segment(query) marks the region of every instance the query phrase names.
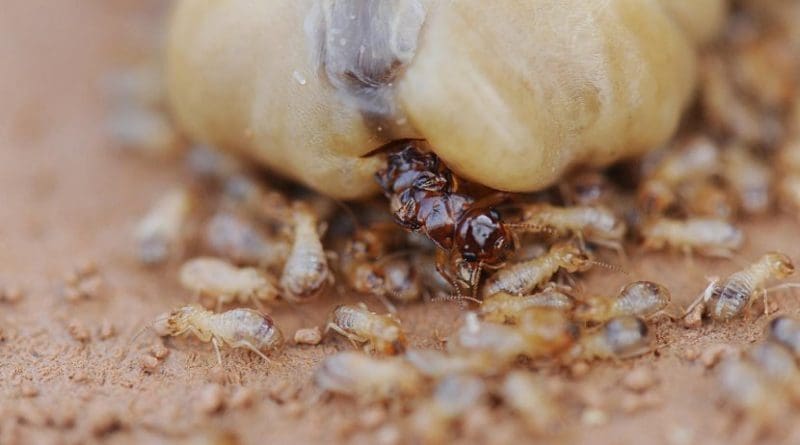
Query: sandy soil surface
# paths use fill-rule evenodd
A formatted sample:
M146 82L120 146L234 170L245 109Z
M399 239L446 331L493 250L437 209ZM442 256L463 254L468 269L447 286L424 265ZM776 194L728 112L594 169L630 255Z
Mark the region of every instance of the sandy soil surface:
M314 395L308 378L318 362L330 352L351 348L345 341L330 340L317 347L288 346L271 364L240 350L223 350L224 370L219 369L210 346L191 339L159 340L147 332L131 343L132 335L159 313L188 301L176 282L176 265L154 270L140 267L133 256L131 226L157 196L182 180L177 165L136 159L113 151L102 130L106 108L97 82L120 58L120 50L151 2L132 1L4 0L0 14L0 284L23 289L23 298L17 303L0 302L0 444L45 443L283 443L406 443L403 429L391 420L374 422L383 414L339 398L310 405L306 401ZM568 385L574 385L602 415L577 421L561 435L542 442L640 444L734 443L744 440L741 426L721 404L714 373L692 355L723 345L742 348L760 339L768 318L754 313L749 319L690 331L664 322L656 328L656 353L618 363L594 363L586 375L576 378L561 370ZM648 279L668 284L677 303L684 305L705 286L705 276L729 272L737 268L737 261L714 261L634 252L629 277L603 271L590 273L586 288L609 293L631 279ZM737 259L739 263L776 248L800 259L800 231L792 220L779 215L744 223L749 243ZM400 308L400 314L415 346L432 346L455 328L462 311L453 304L428 304ZM531 436L504 410L482 410L464 425L467 443L516 443ZM336 300L357 301L333 295L300 309L280 305L272 313L288 337L298 328L321 323ZM65 275L87 261L95 261L104 284L98 297L73 303L64 298ZM630 392L619 383L632 369L649 369L656 378L648 407L629 409ZM800 443L799 412L786 412L787 433L770 442ZM140 360L145 352L164 344L170 353L150 372L144 372ZM797 315L800 307L790 293L775 297L781 312Z

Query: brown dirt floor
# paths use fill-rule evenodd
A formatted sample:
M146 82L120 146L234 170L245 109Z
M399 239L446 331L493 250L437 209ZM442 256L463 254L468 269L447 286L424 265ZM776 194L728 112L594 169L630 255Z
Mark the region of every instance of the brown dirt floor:
M103 133L105 106L97 81L116 63L136 21L148 18L146 7L156 2L131 1L4 0L0 15L0 283L23 288L26 296L16 304L0 302L0 444L33 443L222 443L227 431L244 443L376 443L408 440L392 422L373 430L358 423L362 408L347 400L335 399L308 406L302 402L312 395L308 376L326 354L351 347L342 341L327 341L318 347L289 346L269 364L242 350L224 351L224 371L218 370L211 346L189 339L175 339L165 342L171 353L152 373L145 373L138 361L150 345L161 342L148 332L132 344L130 336L159 313L182 304L188 297L176 284L176 266L151 271L138 265L132 253L131 225L166 188L182 181L177 165L136 159L113 151ZM745 346L760 339L767 317L757 315L724 326L707 326L695 331L662 324L657 329L657 353L619 363L598 363L580 380L563 375L569 385L576 385L610 416L596 427L577 421L561 436L540 440L544 443L639 444L743 443L741 424L722 406L713 371L685 358L686 349L704 350L718 344ZM651 279L669 285L678 304L685 305L705 284L704 276L732 271L737 262L696 259L691 263L681 256L633 253L632 278L602 271L591 274L586 288L607 292L632 279ZM772 248L800 259L800 229L788 217L772 216L744 223L749 243L739 257L740 263ZM451 333L461 312L455 305L433 304L400 308L400 315L416 346L435 345L435 337ZM471 420L469 443L534 441L505 410L488 410ZM61 296L64 275L85 260L97 261L106 286L102 297L74 304ZM650 368L657 376L654 407L629 413L619 407L626 394L619 381L633 368ZM321 323L336 298L332 296L298 310L282 305L273 314L289 338L296 328ZM767 439L771 442L800 443L797 411L785 413L787 433ZM208 385L220 382L226 407L208 415ZM800 314L800 306L788 292L776 299L783 313ZM249 390L254 403L240 408L230 400L242 388ZM104 340L99 332L104 322L112 324L117 334ZM88 339L79 342L70 332L88 329Z

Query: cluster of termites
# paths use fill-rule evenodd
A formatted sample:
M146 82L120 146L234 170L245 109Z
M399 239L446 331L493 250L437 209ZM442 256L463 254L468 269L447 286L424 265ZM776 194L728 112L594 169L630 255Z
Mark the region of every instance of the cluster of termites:
M476 407L499 402L537 434L553 434L572 418L574 404L540 372L601 360L621 361L654 351L652 328L662 322L689 327L755 317L770 311L769 294L792 284L773 284L794 274L793 262L785 253L768 252L724 278L710 278L687 307L674 306L669 289L660 283L632 280L618 290L583 288L579 277L595 265L625 272L631 251L671 251L682 255L736 258L747 240L736 222L780 208L796 214L800 206L800 101L795 96L799 67L772 63L786 43L763 30L773 22L768 13L737 17L729 26L748 30L720 41L732 57L714 51L702 56L700 97L696 109L704 126L684 125L671 143L640 161L605 170L576 171L553 188L531 195L496 193L461 179L420 140L399 140L380 149L387 161L375 178L386 200L344 205L263 177L238 160L208 147L196 147L185 153L192 183L164 193L135 229L138 257L147 266L180 260L179 282L196 302L160 316L152 326L160 336L191 334L212 345L220 362L220 346L248 349L263 358L283 345L283 335L265 309L273 305L306 303L326 294L354 294L381 304L333 304L326 321L310 330L313 339L296 343L334 345L345 350L323 359L313 377L320 392L349 396L363 403L401 404L411 413L402 420L427 443L447 442L455 425ZM764 427L777 423L785 406L800 402L797 358L800 353L800 321L780 316L770 324L769 341L720 366L719 380L729 402ZM397 305L458 301L466 311L443 348L415 348Z

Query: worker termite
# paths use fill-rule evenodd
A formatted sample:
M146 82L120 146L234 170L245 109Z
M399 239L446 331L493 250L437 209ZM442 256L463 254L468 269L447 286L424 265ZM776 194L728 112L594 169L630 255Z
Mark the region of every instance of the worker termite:
M775 385L760 367L750 361L732 357L719 364L718 380L726 401L733 405L735 409L746 416L756 430L755 434L761 433L778 425L790 408L789 393L779 385Z
M737 207L737 201L734 196L721 182L706 178L686 182L679 187L678 192L686 214L692 217L699 217L725 219L729 219L735 214Z
M333 310L326 326L326 332L332 330L346 337L355 347L357 343L365 343L365 349L370 349L382 354L395 354L403 352L406 343L405 336L399 321L392 314L382 315L369 311L365 304L361 303L355 306L339 305Z
M518 325L510 326L480 321L475 313L466 313L464 325L448 340L448 350L454 353L479 353L496 360L498 364L509 363L521 355L534 359L555 355L572 345L577 335L576 327L571 323L563 312L551 309L527 309L521 316Z
M418 394L423 388L422 378L415 368L399 357L373 358L358 352L346 351L327 357L321 364L314 374L314 381L317 387L323 391L352 397L367 403L401 399Z
M800 402L800 371L798 368L794 354L781 343L771 341L767 341L760 344L749 350L746 355L749 360L758 365L763 372L769 377L773 384L782 385L791 395L795 402Z
M475 374L489 376L498 374L507 367L507 362L495 360L492 352L471 351L464 353L451 352L449 353L432 349L412 349L405 352L405 359L427 378L438 379L449 375L466 374Z
M514 295L504 292L500 292L485 298L481 304L478 312L484 320L496 323L516 323L519 319L523 312L531 308L548 308L560 310L567 312L572 310L576 304L573 298L565 294L554 288L547 288L541 292L531 295L524 295L520 296Z
M700 310L714 320L719 321L726 321L741 315L753 302L756 297L760 295L764 298L764 308L765 314L768 309L766 298L768 289L764 287L767 281L772 278L782 279L794 274L794 266L790 258L784 254L776 252L769 252L744 269L734 273L722 280L713 280L696 300L686 309L687 316L696 310Z
M289 243L278 237L270 237L246 219L233 212L218 212L207 223L204 235L204 241L210 251L237 264L257 266L270 270L274 270L282 266L288 256L291 247Z
M663 311L671 301L671 295L667 288L659 284L648 281L637 281L624 286L616 296L596 296L583 300L575 310L575 319L582 321L603 322L613 318L623 316L634 316L644 318L652 317Z
M577 343L567 354L567 358L600 359L624 359L640 355L649 351L648 327L644 321L638 318L630 316L614 317L599 329L581 333Z
M536 434L551 434L557 431L563 422L565 414L557 394L550 390L542 379L528 372L520 371L513 371L506 376L501 387L501 395L506 404L520 417L531 431Z
M744 241L744 236L741 230L726 221L712 218L692 218L685 220L681 220L665 218L658 218L645 223L641 230L644 241L643 248L651 250L659 250L669 247L680 250L688 255L694 252L713 257L731 257L735 251L741 247Z
M390 250L402 245L404 234L395 225L375 224L365 228L359 228L347 242L339 255L338 265L348 285L355 291L377 297L392 311L393 307L387 298L403 302L413 301L421 297L421 284L415 268L406 259L395 254Z
M431 398L418 406L411 417L411 422L414 429L421 438L425 444L433 444L448 443L453 424L465 413L470 409L478 406L487 395L487 389L483 379L475 376L461 375L452 375L444 378L437 385Z
M138 250L139 260L145 264L156 264L164 261L179 250L187 231L187 221L194 204L192 196L188 189L179 188L170 191L159 199L137 226L135 234Z
M573 235L577 237L581 244L585 241L615 250L624 256L621 243L626 233L626 224L607 208L601 205L587 206L558 207L544 203L526 205L522 207L522 225L532 227L539 231L548 230L559 236Z
M648 214L661 214L676 203L677 199L676 191L679 185L688 179L695 179L708 177L718 170L720 164L719 155L719 150L715 143L705 136L696 136L687 140L681 149L669 152L657 165L640 187L638 194L640 205Z
M770 322L768 330L770 340L778 343L789 349L795 357L800 358L800 320L786 316L779 316Z
M223 260L209 257L199 257L186 262L180 269L179 277L182 286L202 298L206 297L217 298L218 309L223 304L236 301L244 303L251 301L259 305L264 301L275 301L279 296L279 292L268 276L257 269L248 267L239 268Z
M292 207L293 234L294 238L291 250L284 266L280 282L284 298L292 302L305 302L319 294L328 282L333 279L328 266L326 253L323 248L318 230L317 218L309 208L301 203L297 203Z
M270 316L251 309L239 308L216 314L197 305L189 305L168 313L163 314L156 319L153 325L154 331L161 336L178 336L190 332L203 342L211 342L215 351L218 363L222 363L219 349L221 345L226 345L232 348L246 348L252 351L268 362L270 362L265 353L281 348L285 339L280 330Z
M571 273L587 270L594 262L587 254L571 243L561 243L553 246L545 255L529 260L510 265L498 271L488 278L482 289L482 296L486 298L500 292L505 292L510 294L523 295L545 284L561 269Z

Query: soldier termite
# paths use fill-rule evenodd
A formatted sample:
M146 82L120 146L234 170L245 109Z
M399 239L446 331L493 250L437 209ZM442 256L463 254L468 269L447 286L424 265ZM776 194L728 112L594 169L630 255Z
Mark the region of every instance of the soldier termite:
M487 389L483 379L475 376L461 375L452 375L444 378L437 385L431 398L421 403L416 409L411 417L412 426L426 444L433 444L448 443L453 424L470 409L478 406L487 395Z
M731 257L735 251L741 247L744 241L744 236L741 230L726 221L712 218L692 218L685 220L681 220L665 218L659 218L646 222L642 228L642 235L644 239L644 249L658 250L670 247L688 254L696 252L703 255L715 257Z
M575 305L573 298L561 292L554 288L549 288L535 294L519 296L503 292L500 292L484 299L481 304L478 312L484 320L496 323L516 323L519 319L523 312L530 308L548 308L566 311L571 311Z
M713 280L704 291L686 310L686 314L693 312L698 306L702 308L703 313L717 321L726 321L741 315L752 303L759 296L764 297L764 311L767 312L768 306L766 299L768 290L765 285L770 278L782 279L794 274L794 266L790 258L784 254L776 252L769 252L742 270L734 273L722 280ZM787 287L792 284L784 284L775 288Z
M552 434L561 426L565 413L557 394L548 388L544 380L528 372L520 371L513 371L506 376L501 387L501 395L506 404L520 417L531 431L536 434Z
M314 381L317 387L323 391L352 397L367 403L401 399L418 394L423 389L423 379L416 369L400 357L394 357L374 358L358 352L346 351L327 357L321 364L314 374Z
M302 203L296 203L292 209L293 244L291 250L284 266L280 282L284 298L291 302L306 302L320 293L328 282L332 281L333 277L329 269L326 254L321 243L317 219L312 210Z
M612 319L598 329L582 332L576 344L567 354L567 358L600 359L624 359L640 355L649 351L648 327L644 321L638 318L630 316L625 316Z
M615 250L624 258L622 241L626 233L626 224L610 210L602 205L586 206L558 207L548 204L541 203L525 205L522 209L523 213L522 218L523 228L526 224L538 231L548 230L559 236L573 235L577 237L582 245L584 240L595 244Z
M161 336L178 336L190 332L203 342L211 342L215 351L218 363L222 363L219 349L221 345L226 345L232 348L246 348L252 351L269 363L266 353L282 347L284 338L280 330L270 316L251 309L239 308L216 314L197 305L189 305L168 313L163 314L157 318L153 325L154 331Z
M199 257L186 262L181 268L179 275L181 285L202 298L216 298L218 310L222 304L238 301L242 303L253 302L260 306L262 301L275 301L279 296L279 291L268 276L257 269L248 267L239 268L223 260L209 257Z
M210 251L237 264L259 266L271 270L279 269L284 264L291 248L289 243L280 238L268 236L251 222L237 214L232 212L218 212L208 222L205 229L204 238L205 243Z
M406 343L405 336L399 321L392 314L380 315L368 310L365 304L361 303L354 306L340 305L333 310L326 327L326 332L332 330L346 337L355 347L357 343L366 343L365 348L384 354L395 354L403 352Z
M145 264L156 264L165 261L169 256L174 254L182 248L182 243L187 231L187 221L193 207L193 197L188 189L178 188L170 191L159 199L137 226L135 234L138 250L138 256L140 261Z
M624 286L616 296L601 296L591 297L582 301L577 307L575 313L575 319L582 321L603 322L619 316L634 316L644 318L652 317L663 311L669 304L671 300L671 295L667 288L659 284L648 281L637 281Z
M545 284L561 269L571 273L585 271L594 264L608 266L604 263L593 260L584 252L572 243L561 243L553 246L545 255L510 265L498 271L487 279L482 290L482 296L485 298L500 292L519 295L526 294Z

